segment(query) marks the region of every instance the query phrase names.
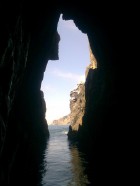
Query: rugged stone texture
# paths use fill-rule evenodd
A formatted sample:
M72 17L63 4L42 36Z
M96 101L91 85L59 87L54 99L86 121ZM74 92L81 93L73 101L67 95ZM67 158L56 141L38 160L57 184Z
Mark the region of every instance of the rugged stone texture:
M85 107L85 92L84 83L79 83L81 84L77 84L77 88L71 91L70 94L70 114L68 114L68 115L61 118L57 120L55 120L51 123L54 124L58 124L56 125L62 124L60 125L65 124L63 125L67 124L70 124L73 130L74 131L78 131L79 125L83 124L82 123L82 118L84 113Z
M70 93L71 98L70 103L70 107L71 111L70 116L71 120L68 135L69 139L73 140L77 140L74 138L77 138L77 135L81 126L82 126L82 120L85 113L85 106L86 102L85 97L85 83L82 83L78 85L77 88ZM86 68L85 75L86 79L88 75L88 74L91 69L96 69L97 67L97 62L92 52L91 47L90 49L90 63L88 67ZM89 81L92 82L92 78L91 77ZM89 85L90 88L93 85Z
M1 25L0 34L0 185L37 185L40 181L41 177L39 172L42 161L44 151L46 147L46 141L49 136L47 122L45 119L46 105L43 97L43 93L40 88L47 62L50 59L58 59L58 48L59 36L56 30L56 24L59 18L59 13L54 12L52 16L53 6L44 4L44 1L33 5L29 2L25 1L0 1L0 21Z
M80 124L81 126L82 122L82 118L84 113L85 105L85 93L84 88L85 90L84 83L81 83L77 85L77 88L72 91L71 90L70 97L71 97L70 102L70 111L71 109L70 118L71 122L70 123L72 127L73 130L76 131L78 130Z
M71 126L73 131L78 131L79 127L82 123L82 118L84 114L85 106L85 87L84 83L81 83L77 85L77 88L72 91L71 90L70 97L71 97L70 102L70 108L71 112L70 114L71 122Z

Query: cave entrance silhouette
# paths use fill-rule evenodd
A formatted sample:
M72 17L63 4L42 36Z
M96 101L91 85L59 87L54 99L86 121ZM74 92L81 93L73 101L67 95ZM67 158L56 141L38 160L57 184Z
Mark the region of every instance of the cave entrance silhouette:
M56 34L56 44L59 49L57 51L55 45L54 50L58 52L59 60L56 61L50 60L47 65L42 84L41 89L44 93L44 97L46 102L47 111L46 114L46 118L48 122L48 124L50 124L55 120L59 119L64 116L67 116L70 112L70 92L75 89L76 89L79 83L83 83L83 85L85 81L85 77L86 69L90 63L90 50L89 43L87 35L81 32L76 26L72 20L70 20L66 21L62 19L62 13L59 20L57 29L58 31Z

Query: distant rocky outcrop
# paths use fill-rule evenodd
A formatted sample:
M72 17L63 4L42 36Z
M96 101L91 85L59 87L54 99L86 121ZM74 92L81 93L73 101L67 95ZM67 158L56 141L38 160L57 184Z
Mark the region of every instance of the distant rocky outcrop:
M69 114L59 119L55 120L52 120L54 121L50 124L57 125L66 125L70 123L70 115Z
M82 118L84 113L85 103L85 88L84 83L80 82L82 83L77 84L77 87L73 90L70 92L70 114L67 115L57 120L54 120L52 123L52 124L57 125L64 125L69 124L74 128L72 129L77 131L82 122Z

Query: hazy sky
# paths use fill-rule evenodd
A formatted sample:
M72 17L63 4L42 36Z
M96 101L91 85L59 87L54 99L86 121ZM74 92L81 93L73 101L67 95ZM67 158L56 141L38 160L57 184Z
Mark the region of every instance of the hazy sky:
M43 90L46 103L47 110L46 114L46 118L49 124L53 119L58 119L70 113L69 103L70 97L70 91L74 89L79 82L84 79L86 66L87 67L88 66L90 62L89 55L89 47L87 35L82 33L75 25L73 21L72 20L66 21L62 20L61 15L60 18L57 29L61 39L59 43L59 60L53 61L49 60L51 61L48 62L41 88Z

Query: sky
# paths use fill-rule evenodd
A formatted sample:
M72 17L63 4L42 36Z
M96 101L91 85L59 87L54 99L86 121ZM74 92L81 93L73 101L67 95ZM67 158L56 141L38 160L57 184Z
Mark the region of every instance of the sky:
M82 33L75 25L73 21L71 20L68 21L62 20L62 15L61 15L59 20L57 29L60 36L59 49L59 60L54 60L56 61L49 60L44 74L44 78L41 86L41 90L44 92L44 96L46 104L47 111L46 112L46 118L48 122L49 125L53 120L58 119L70 113L69 100L70 102L70 92L74 89L76 88L77 84L85 79L85 73L86 67L90 64L89 53L89 44L87 35Z

